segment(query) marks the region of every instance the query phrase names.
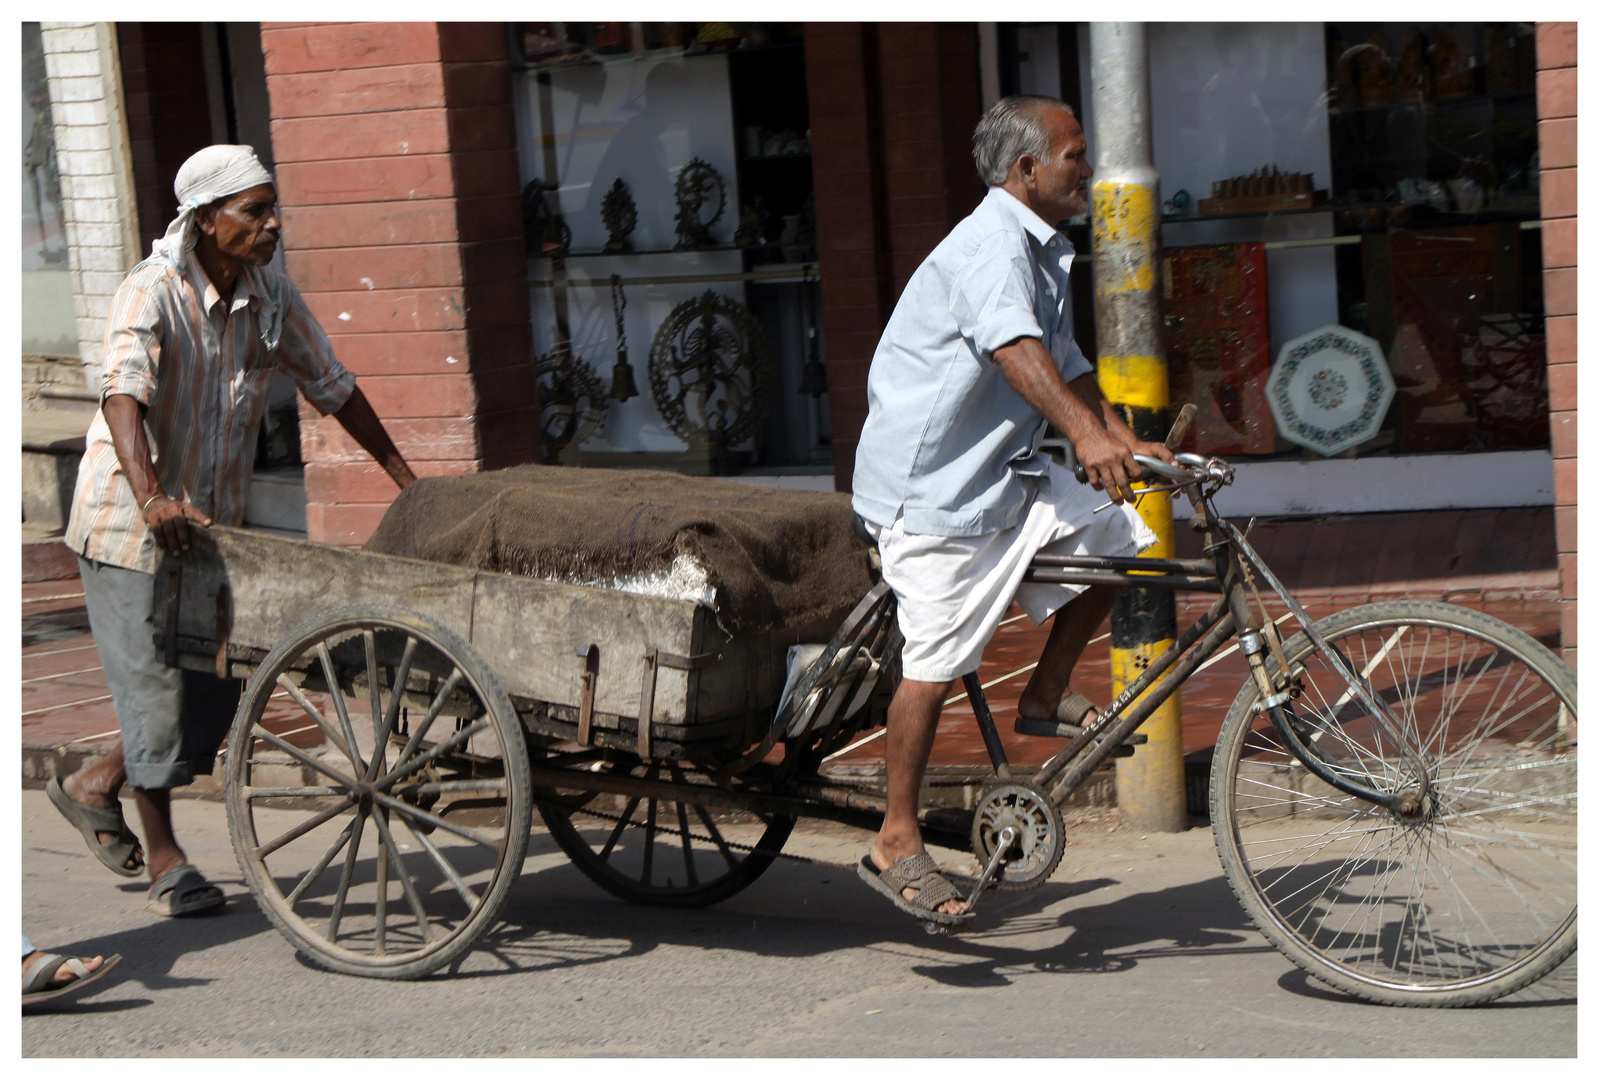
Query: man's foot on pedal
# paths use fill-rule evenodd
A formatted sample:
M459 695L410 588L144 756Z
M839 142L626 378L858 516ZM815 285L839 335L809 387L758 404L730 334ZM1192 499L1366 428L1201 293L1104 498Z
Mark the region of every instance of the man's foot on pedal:
M1084 695L1068 689L1054 710L1052 714L1042 714L1031 708L1025 700L1018 703L1018 713L1015 729L1020 733L1073 738L1098 719L1099 714L1096 706Z
M880 873L891 868L896 864L912 856L925 853L925 848L920 846L915 850L898 851L891 857L885 854L880 838L873 845L870 851L871 861ZM955 916L963 915L968 911L966 901L959 899L951 899L940 905L936 910L944 914ZM901 890L901 895L905 900L914 902L919 890L907 887Z

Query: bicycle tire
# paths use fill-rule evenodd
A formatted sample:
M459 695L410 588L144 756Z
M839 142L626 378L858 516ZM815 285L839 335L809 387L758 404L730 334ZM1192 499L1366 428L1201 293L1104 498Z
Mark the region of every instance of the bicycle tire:
M1327 786L1287 751L1267 714L1257 712L1258 691L1252 679L1238 694L1220 731L1212 767L1210 797L1213 831L1228 882L1258 929L1285 956L1322 983L1367 1000L1399 1006L1456 1007L1483 1004L1530 985L1562 963L1576 948L1576 676L1530 635L1480 612L1439 603L1399 601L1352 608L1316 623L1318 632L1368 681L1425 759L1432 792L1422 813L1410 820ZM1388 792L1412 781L1403 758L1303 632L1284 644L1295 696L1288 706L1335 764L1355 770L1362 782Z

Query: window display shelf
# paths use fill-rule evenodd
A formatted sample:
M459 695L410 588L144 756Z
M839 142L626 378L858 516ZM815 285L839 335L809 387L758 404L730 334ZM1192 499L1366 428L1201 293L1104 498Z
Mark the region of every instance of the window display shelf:
M1406 222L1406 227L1421 224L1456 224L1466 222L1503 220L1509 218L1537 217L1539 210L1536 194L1503 196L1500 201L1487 203L1477 212L1439 210L1425 203L1383 202L1340 203L1330 202L1312 208L1225 214L1162 216L1161 225L1203 223L1223 220L1260 219L1340 212L1395 209L1405 207L1426 217L1421 222Z
M816 264L774 264L766 269L739 273L677 274L634 276L621 276L618 284L623 287L658 285L745 282L752 283L789 283L820 282L820 274ZM581 281L542 279L529 276L528 283L530 287L549 288L559 285L564 287L585 284ZM588 284L606 284L609 279L593 278Z
M1519 89L1449 97L1436 97L1398 101L1381 104L1338 108L1330 106L1328 110L1329 117L1334 118L1364 114L1385 112L1403 108L1426 107L1467 107L1483 103L1499 103L1517 99L1532 101L1536 91L1529 89Z
M706 253L721 253L748 250L752 249L731 245L717 245L690 249L670 248L646 249L631 249L623 251L604 251L606 250L558 252L530 254L529 259L534 261L596 258L605 257L609 258L652 255L684 255Z

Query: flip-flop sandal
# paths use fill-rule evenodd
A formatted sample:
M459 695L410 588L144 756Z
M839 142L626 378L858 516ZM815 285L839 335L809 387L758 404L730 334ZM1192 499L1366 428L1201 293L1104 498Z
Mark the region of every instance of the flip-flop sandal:
M46 787L47 796L60 813L78 830L97 859L114 872L125 877L139 877L144 867L139 841L127 825L120 803L113 809L99 809L77 802L68 796L58 778L51 778ZM100 832L117 833L117 839L102 844L98 836ZM130 868L126 864L133 855L139 855L138 865Z
M146 909L161 915L171 917L187 916L214 909L225 904L226 899L221 890L207 881L195 866L183 864L162 875L148 890Z
M79 958L50 953L42 953L22 973L22 1005L24 1009L77 992L102 978L121 962L120 953L104 959L100 967L91 972ZM49 983L63 965L77 977L67 983L52 987Z
M932 856L924 851L900 860L887 869L878 869L868 851L858 866L858 874L867 884L887 897L900 909L922 920L948 926L964 924L974 918L975 912L954 915L937 910L940 906L950 900L965 900L942 874ZM906 899L901 891L906 888L918 889L915 899Z

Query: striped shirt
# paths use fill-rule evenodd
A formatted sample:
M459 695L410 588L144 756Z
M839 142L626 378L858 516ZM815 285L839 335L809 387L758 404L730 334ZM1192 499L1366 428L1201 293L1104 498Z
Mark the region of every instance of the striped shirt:
M87 558L130 569L153 573L161 558L119 463L102 406L110 395L127 394L145 406L146 433L163 493L183 498L221 525L238 525L242 520L257 447L257 437L277 370L289 374L307 399L324 415L339 410L354 389L355 378L335 359L331 344L297 290L274 266L244 268L228 301L222 298L191 251L182 272L164 260L150 258L133 269L118 289L105 333L101 407L88 431L65 542ZM278 348L269 350L261 339L260 325L271 322L278 301L285 305Z

